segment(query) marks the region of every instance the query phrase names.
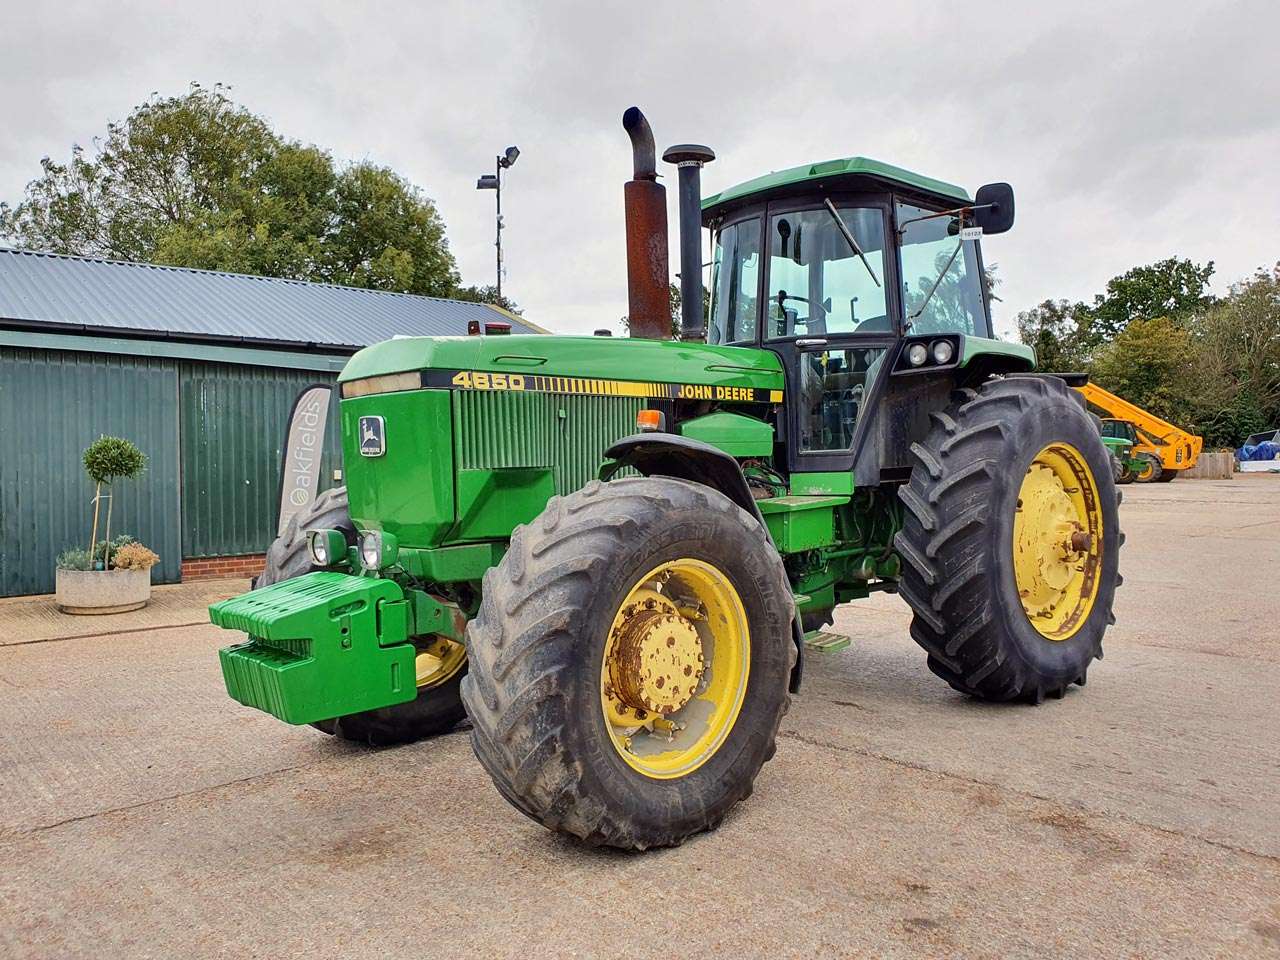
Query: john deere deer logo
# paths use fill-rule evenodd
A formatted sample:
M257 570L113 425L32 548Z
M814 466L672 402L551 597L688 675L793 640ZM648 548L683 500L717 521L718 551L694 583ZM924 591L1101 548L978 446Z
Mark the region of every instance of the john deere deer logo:
M382 456L385 452L385 425L383 416L361 416L358 421L359 433L359 451L362 456L371 457Z

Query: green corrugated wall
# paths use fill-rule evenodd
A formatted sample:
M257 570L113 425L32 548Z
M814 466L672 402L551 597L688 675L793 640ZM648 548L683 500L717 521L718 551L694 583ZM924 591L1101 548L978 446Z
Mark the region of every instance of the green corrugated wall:
M84 448L101 434L118 435L133 440L149 458L146 473L138 481L121 481L116 488L111 532L134 534L162 557L153 575L155 582L175 582L179 577L182 554L179 522L178 371L175 361L142 357L8 348L0 348L0 596L47 593L54 590L54 560L68 546L87 547L91 532L93 487L80 462Z
M292 404L304 386L334 381L332 373L56 350L0 347L0 597L53 592L55 556L67 546L88 545L93 491L80 462L83 449L101 433L131 438L149 458L148 470L140 481L121 483L115 505L112 531L135 534L163 558L153 577L156 583L177 582L182 558L263 552L274 537L283 441ZM336 390L326 431L320 488L333 486L333 471L342 468Z
M301 391L312 384L336 382L336 376L322 373L238 365L183 362L180 369L183 556L188 557L222 556L263 552L273 538L278 506L282 450L292 405ZM334 485L333 471L342 469L337 390L333 391L321 465L320 491Z

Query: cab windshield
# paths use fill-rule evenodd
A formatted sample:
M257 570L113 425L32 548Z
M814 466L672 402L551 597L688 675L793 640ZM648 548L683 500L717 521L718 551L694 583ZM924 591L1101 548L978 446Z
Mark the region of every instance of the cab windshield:
M856 253L830 209L824 206L772 214L768 222L769 265L766 337L772 338L858 332L890 332L883 281L885 237L883 212L880 208L835 204L835 209L866 261Z

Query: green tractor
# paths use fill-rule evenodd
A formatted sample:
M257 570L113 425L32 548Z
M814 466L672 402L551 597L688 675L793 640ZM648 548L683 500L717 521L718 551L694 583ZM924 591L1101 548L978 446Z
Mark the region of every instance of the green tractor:
M1077 392L1035 368L1032 350L992 338L980 237L1010 229L1014 198L1007 184L986 185L972 199L962 188L859 157L814 164L764 176L700 200L699 169L714 157L708 148L684 144L663 154L680 172L682 339L670 339L666 205L649 125L635 107L623 115L636 169L625 189L631 337L473 335L392 340L358 352L340 376L346 488L329 491L272 546L255 590L211 607L212 621L249 637L219 653L228 693L242 703L349 740L388 745L443 732L469 717L474 751L505 799L533 820L591 843L633 849L673 845L719 824L773 754L780 722L800 684L806 649L837 645L826 628L836 607L878 591L898 592L915 613L910 631L933 672L960 692L984 700L1038 703L1084 681L1112 617L1121 535L1110 458ZM709 316L702 315L701 227L714 246Z
M1148 481L1153 475L1158 476L1161 468L1159 458L1152 454L1134 452L1139 440L1136 426L1130 421L1112 418L1099 418L1098 423L1102 441L1112 455L1114 480L1118 484L1128 484L1137 480Z

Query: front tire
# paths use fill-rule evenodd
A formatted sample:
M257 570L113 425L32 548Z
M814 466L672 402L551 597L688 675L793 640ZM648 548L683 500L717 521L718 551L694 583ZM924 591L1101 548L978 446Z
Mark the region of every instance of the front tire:
M1135 472L1135 480L1140 483L1160 482L1164 474L1162 463L1157 456L1148 452L1139 452L1135 458L1141 463Z
M928 438L911 448L917 463L900 495L906 506L904 526L894 542L905 564L899 590L914 612L910 635L928 652L928 667L957 690L985 700L1040 702L1046 695L1060 697L1072 683L1084 684L1091 660L1102 657L1102 637L1110 622L1122 538L1108 453L1088 417L1078 394L1053 377L1008 377L965 392L945 413L936 413Z
M467 630L471 671L462 684L475 753L505 798L534 821L597 845L634 849L677 845L695 833L717 827L731 807L749 795L759 769L773 755L779 723L789 703L788 680L796 654L792 633L794 602L780 558L760 523L717 491L698 484L668 478L630 478L590 484L569 496L552 498L541 517L516 530L504 560L485 575L482 606Z
M409 702L312 723L316 729L341 739L378 746L406 743L451 730L464 716L459 687L466 668L464 663L458 671L438 684L420 689L417 698ZM313 529L340 529L350 546L356 542L356 530L351 520L346 487L337 487L320 494L311 506L292 517L283 532L267 551L264 570L254 582L254 590L321 569L312 563L305 533Z

